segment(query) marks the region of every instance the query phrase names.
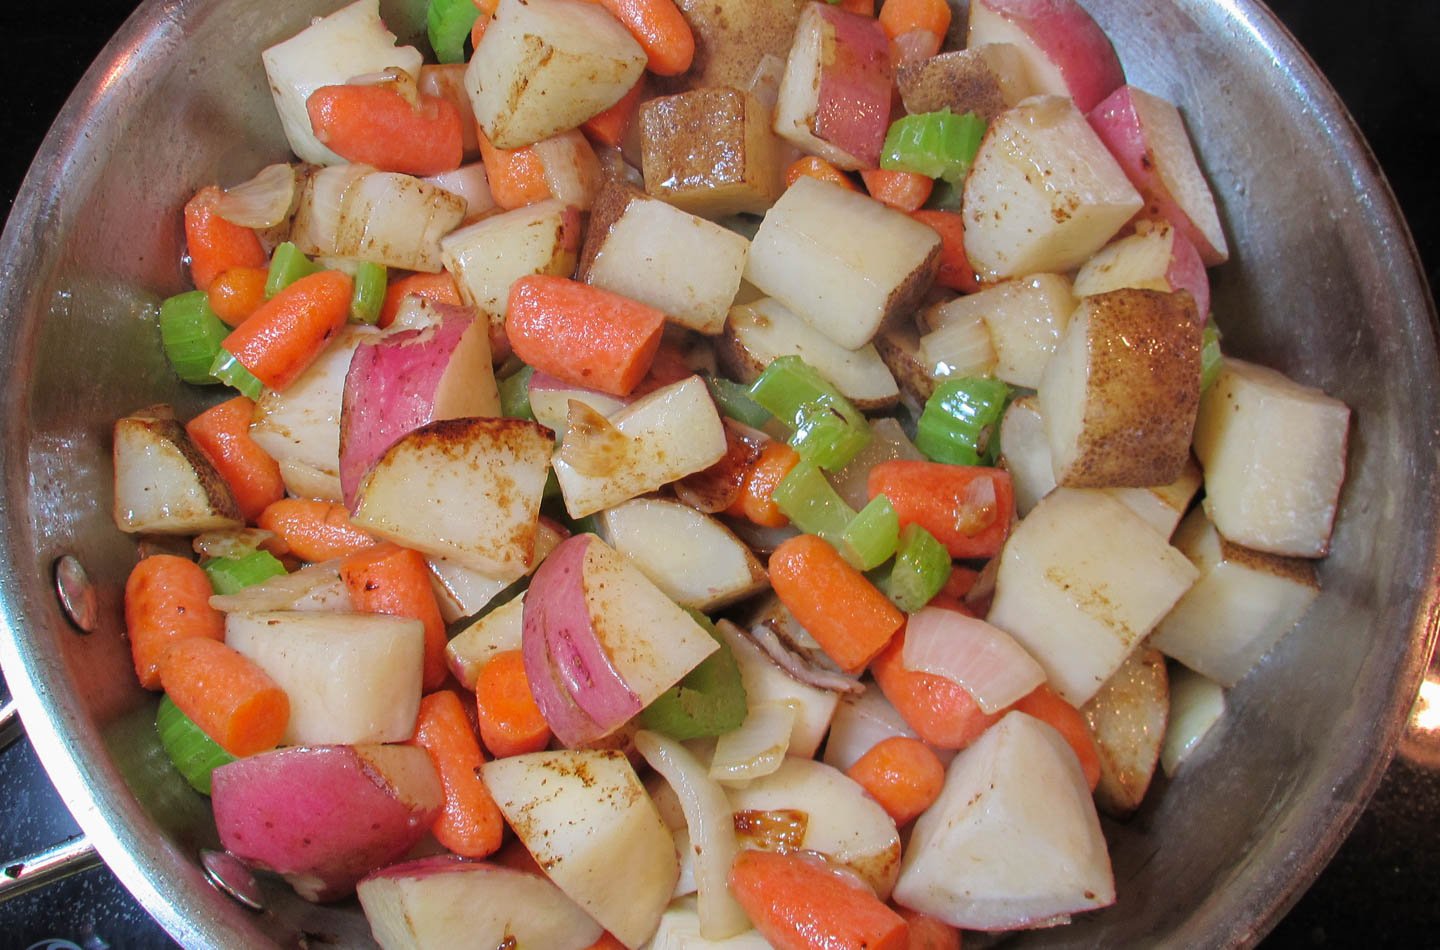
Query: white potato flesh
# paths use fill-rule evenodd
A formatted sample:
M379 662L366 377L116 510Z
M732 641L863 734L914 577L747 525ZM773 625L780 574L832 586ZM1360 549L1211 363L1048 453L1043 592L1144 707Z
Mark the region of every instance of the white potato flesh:
M994 376L997 364L997 355L989 328L978 309L965 303L974 295L968 295L931 307L922 313L921 322L931 329L919 337L920 357L930 376L939 379L950 376L961 377Z
M887 318L911 310L932 283L941 241L936 231L866 196L805 176L790 186L766 215L751 244L744 277L767 295L774 297L842 347L855 350L870 342Z
M726 315L739 289L749 242L739 234L631 188L613 185L601 193L594 210L578 279L658 309L673 323L706 335L717 335L724 328Z
M1202 478L1198 465L1188 456L1179 478L1166 485L1141 488L1112 488L1105 490L1141 517L1164 538L1171 537L1201 485Z
M243 528L244 522L234 497L226 482L194 445L168 406L156 406L117 420L113 429L114 500L113 519L122 532L190 535L205 531Z
M591 473L583 472L564 457L554 459L554 468L569 515L576 519L608 508L712 465L723 457L727 448L723 423L703 380L697 375L654 391L611 416L611 428L606 428L606 439L612 443L615 429L624 439L618 450L608 451L605 465ZM572 431L566 441L566 450L583 451L584 444Z
M553 443L549 431L529 420L469 418L430 423L396 442L368 472L360 487L352 521L366 531L429 555L437 555L497 579L511 581L525 574L534 556L537 518Z
M707 611L736 601L768 587L768 576L752 552L723 523L686 505L666 499L648 498L630 500L601 513L600 536L628 559L663 592L680 606Z
M225 642L266 671L289 696L291 711L283 742L290 745L310 745L403 742L412 735L418 712L423 675L424 631L421 621L377 614L271 611L227 614Z
M1039 501L1056 487L1048 438L1037 400L1034 396L1024 396L1011 403L1002 418L999 436L1003 466L1010 471L1017 513L1022 518L1026 517Z
M919 460L924 458L896 419L888 417L881 417L870 421L871 440L863 450L842 469L826 474L842 499L857 511L862 510L870 499L868 492L868 477L870 469L884 462L898 459Z
M1133 653L1100 690L1081 709L1091 733L1100 764L1100 777L1095 793L1097 806L1110 816L1124 817L1137 809L1145 795L1157 766L1169 712L1168 676L1164 657L1157 649L1141 648Z
M901 850L899 836L893 820L852 778L822 762L788 755L777 770L742 787L726 789L735 812L793 809L807 814L804 836L797 847L826 855L857 873L882 900L888 898L900 869Z
M449 639L446 648L447 665L458 681L468 689L474 690L480 671L487 662L499 653L521 649L524 592L472 622Z
M1082 111L1087 111L1124 82L1123 70L1110 40L1078 0L1047 0L1041 4L1024 0L975 0L969 5L966 44L969 48L998 43L1009 43L1022 61L1027 82L1038 92L1074 99Z
M994 375L1013 385L1036 389L1046 364L1055 350L1076 307L1069 280L1058 274L1036 274L985 288L977 293L959 297L941 310L928 313L933 320L932 329L943 328L978 316L987 328L995 356Z
M551 377L537 373L532 377L528 390L529 401L535 420L555 432L558 441L562 441L567 430L571 399L582 402L603 416L613 415L628 405L628 400L594 390L580 388Z
M1170 681L1170 707L1167 730L1161 751L1161 766L1167 776L1171 776L1194 754L1225 713L1224 691L1219 684L1190 669L1180 666L1174 669Z
M639 79L646 65L646 54L627 29L602 8L575 0L501 0L469 63L465 78L476 120L496 148L515 149L574 128L619 101Z
M388 172L374 172L354 181L344 190L335 238L335 255L342 258L377 263L390 267L434 273L442 270L441 239L457 228L465 216L466 206L464 199L438 186L408 175Z
M719 940L708 940L700 934L700 924L696 899L686 896L672 902L661 916L660 923L649 946L651 950L772 950L772 945L753 929Z
M722 620L715 626L737 661L748 702L752 704L793 702L798 708L789 741L788 754L792 756L809 757L815 754L829 727L838 703L838 693L803 684L785 672L748 636L731 622Z
M987 619L1016 638L1044 668L1052 686L1072 705L1081 706L1096 692L1198 577L1197 569L1138 516L1106 493L1060 488L1047 495L1013 531L1002 552L992 606Z
M1170 247L1173 233L1167 228L1159 228L1144 234L1132 234L1111 243L1098 252L1080 268L1075 277L1074 291L1077 296L1087 296L1121 288L1147 289L1168 292L1174 289L1166 278L1170 257Z
M300 251L308 255L330 258L336 255L336 238L340 221L340 209L345 194L351 184L377 170L369 166L358 164L343 164L323 167L307 167L297 207L291 222L289 238Z
M1085 778L1070 747L1054 728L1022 713L1012 711L956 757L949 766L939 799L916 820L894 896L897 903L965 929L993 931L1049 926L1066 915L1107 906L1115 901L1114 880L1104 839Z
M1030 98L997 117L987 130L964 187L963 207L966 253L981 278L1002 279L1042 272L1063 272L1079 266L1106 244L1143 205L1142 198L1071 100L1049 95Z
M628 760L619 752L561 750L509 756L482 765L483 779L511 827L551 881L627 947L638 947L652 936L675 885L679 869L673 839Z
M1301 557L1320 557L1326 555L1345 470L1350 408L1316 389L1299 384L1272 370L1226 356L1219 377L1202 398L1194 435L1194 447L1205 477L1205 510L1222 535L1235 543L1270 553Z
M1201 575L1196 583L1159 624L1148 643L1223 686L1234 686L1300 620L1319 593L1319 584L1312 561L1254 551L1224 539L1198 508L1187 517L1176 533L1173 544L1194 563Z
M507 310L510 287L519 278L533 274L569 276L575 265L575 241L571 234L578 225L574 212L557 200L551 199L489 217L451 233L440 242L444 266L454 277L462 299L497 323L503 322Z
M872 343L853 350L842 347L775 299L765 298L731 308L718 349L719 358L731 376L742 382L753 382L771 362L783 356L798 355L859 408L866 411L888 408L899 401L899 387Z
M355 889L374 937L384 950L463 950L506 946L507 939L522 947L584 947L600 937L603 928L543 876L502 866L438 856L386 867L364 878Z
M482 163L475 162L456 169L426 178L427 182L461 198L466 202L466 212L461 224L470 224L495 212L496 205L489 186L488 177Z
M343 84L356 77L377 73L394 66L417 78L424 58L413 46L396 47L396 39L380 18L378 0L356 0L283 42L264 50L262 57L274 101L291 149L304 161L327 166L344 160L320 143L313 133L306 106L309 96L321 86Z
M477 614L514 582L460 565L447 557L432 556L426 559L443 620L448 623ZM541 518L536 527L534 550L528 568L533 571L563 539L559 531L546 520Z

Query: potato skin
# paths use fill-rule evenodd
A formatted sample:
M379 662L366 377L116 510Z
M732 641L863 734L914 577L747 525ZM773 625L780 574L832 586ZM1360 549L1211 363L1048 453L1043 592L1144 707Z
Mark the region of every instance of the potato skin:
M740 212L763 213L784 191L778 140L768 124L767 112L752 95L730 88L702 88L650 100L640 107L638 118L641 131L643 172L647 193L699 216L713 218Z
M585 239L580 252L575 277L577 281L588 282L588 274L612 227L623 215L633 200L645 197L639 190L622 181L612 179L606 182L596 196L591 209Z
M688 88L719 87L746 90L760 62L768 53L784 60L788 54L799 17L808 0L677 0L676 5L694 32L696 45L692 66L683 76L657 79L657 86L668 93Z
M955 50L901 66L897 73L897 87L908 113L923 113L948 108L958 114L974 111L988 122L1007 107L1002 91L990 66L980 54L973 50Z

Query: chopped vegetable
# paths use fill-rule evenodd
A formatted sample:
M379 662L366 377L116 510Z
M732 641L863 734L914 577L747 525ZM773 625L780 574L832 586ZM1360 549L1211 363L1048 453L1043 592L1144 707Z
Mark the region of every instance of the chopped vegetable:
M825 864L823 859L799 853L782 854L746 849L737 856L730 873L730 888L758 930L778 950L809 950L815 946L864 948L868 950L905 950L908 944L908 928L904 920L858 881L847 880Z
M849 563L863 571L871 570L883 563L896 553L900 533L898 517L888 499L881 495L876 497L850 521L841 534L839 548Z
M720 411L726 416L753 428L761 428L772 418L771 414L752 399L748 387L722 376L714 375L706 375L705 381Z
M845 773L853 779L886 810L898 827L903 827L928 808L939 796L944 780L944 767L933 751L920 740L902 736L896 736L881 741L861 756Z
M952 567L949 553L931 534L918 524L910 523L901 530L896 551L895 562L881 583L881 587L894 604L902 610L911 613L919 610L932 600L943 587Z
M323 270L291 242L287 241L276 246L271 258L267 274L265 289L265 298L272 298L282 290L302 278Z
M230 327L236 327L256 311L266 298L265 288L268 277L268 269L260 267L238 266L226 270L213 281L207 292L207 299L211 309L222 322Z
M505 828L503 817L479 773L485 759L460 699L454 692L442 691L422 697L413 742L426 750L438 774L444 796L443 812L430 829L436 840L451 851L464 857L484 859L500 848Z
M336 271L321 271L301 278L285 287L226 337L217 365L223 369L233 360L272 390L285 390L316 359L347 320L354 286L349 276Z
M207 186L199 191L184 207L184 225L186 248L191 275L196 287L204 292L219 275L235 267L264 267L267 257L257 234L251 229L231 223L218 214L216 207L223 194L216 186Z
M988 558L996 555L1007 538L1014 509L1013 487L1008 472L992 468L952 465L926 461L892 460L873 467L867 483L871 497L884 493L896 509L902 525L919 524L940 541L954 558Z
M955 116L948 108L935 112L904 116L892 123L885 137L880 163L882 169L912 172L957 184L964 180L977 153L986 125L985 120L973 112ZM898 1L889 0L887 7Z
M475 687L478 706L478 721L481 737L487 749L497 758L544 750L550 742L551 731L533 696L524 666L521 650L515 649L497 653L481 668Z
M160 681L175 705L227 752L237 757L250 756L276 747L284 736L290 713L290 704L286 693L258 666L240 653L218 640L196 637L181 640L171 645L162 656L159 667Z
M447 64L466 62L465 44L481 15L479 7L471 0L430 0L426 13L427 33L431 46L440 62Z
M692 610L691 615L720 645L720 649L710 655L675 685L663 693L640 713L639 720L644 727L680 740L721 735L739 727L746 719L747 697L735 656L707 619Z
M446 678L445 648L447 640L445 625L439 610L426 561L417 551L387 542L350 555L341 562L339 570L356 611L416 619L424 624L425 634L424 689L431 690L438 688Z
M672 0L599 0L600 4L627 28L646 53L648 70L658 76L677 76L689 70L695 53L696 43L691 27Z
M919 210L929 198L934 188L934 179L911 171L879 169L866 169L861 171L861 176L871 197L895 209L909 213Z
M782 356L771 363L752 384L750 394L754 401L792 429L793 435L790 442L802 459L828 470L839 470L870 443L871 433L864 417L845 397L798 356Z
M969 745L1001 718L1000 714L985 714L971 695L955 681L936 675L907 669L903 663L904 635L902 631L872 662L870 668L881 691L919 738L931 746L941 749L962 749Z
M1093 792L1099 781L1101 766L1099 755L1088 725L1082 713L1064 699L1047 684L1043 684L1015 703L1013 708L1047 723L1057 731L1075 753L1089 789Z
M315 135L320 142L351 162L412 176L430 176L457 169L463 161L463 133L461 112L447 99L419 93L414 103L388 84L367 85L348 84L323 86L310 94L305 106Z
M185 382L198 385L213 384L219 381L210 370L229 330L211 308L205 291L196 290L173 296L163 301L159 313L159 328L165 354L176 374Z
M918 422L915 444L932 461L968 466L993 465L998 453L998 425L1011 396L1011 388L1001 380L983 377L948 378L938 383L932 396L928 399Z
M1223 359L1220 345L1222 337L1217 324L1211 317L1206 323L1202 335L1200 360L1201 368L1201 390L1202 394L1210 388L1219 377L1223 364Z
M789 518L775 498L780 486L801 463L798 454L785 443L771 441L766 443L755 460L745 473L739 496L735 504L731 506L730 513L741 515L755 524L768 527L783 527L789 523ZM797 495L791 500L793 504L805 506L798 496L806 491L804 486L797 484L791 486Z
M229 487L246 521L254 522L268 506L284 497L285 487L278 463L251 437L249 429L255 410L255 403L247 396L238 396L211 407L186 424L185 429L194 444L214 466Z
M148 689L159 689L161 661L171 646L184 639L199 638L219 641L224 637L224 615L210 606L209 599L214 592L205 571L191 560L161 553L138 561L127 579L124 598L126 631L140 684Z
M269 505L256 522L259 527L274 533L290 552L306 562L318 562L354 554L377 543L377 539L351 523L349 513L343 506L326 501L286 498Z
M177 707L167 694L161 698L156 717L156 726L161 745L171 762L190 785L202 794L209 795L211 791L211 773L215 768L235 761L235 757L221 747Z
M795 464L774 487L772 498L774 505L795 527L809 534L819 535L838 547L842 544L845 532L857 514L842 500L817 466L812 463L803 461Z
M356 267L354 277L354 288L351 302L350 319L356 323L373 325L378 323L387 295L387 268L383 265L369 261L362 261Z
M203 569L208 576L215 593L221 595L232 594L270 579L287 573L283 564L268 551L256 550L247 554L211 559L204 564Z

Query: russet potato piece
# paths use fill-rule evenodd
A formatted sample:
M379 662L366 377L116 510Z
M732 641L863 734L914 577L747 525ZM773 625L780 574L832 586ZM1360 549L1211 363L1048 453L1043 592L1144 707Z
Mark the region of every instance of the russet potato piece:
M711 219L742 212L764 213L784 191L783 170L784 149L770 126L770 111L752 95L732 88L702 88L650 100L640 107L638 118L642 141L642 167L646 192L683 210Z
M901 66L897 73L897 87L908 113L916 114L948 108L957 115L974 111L988 122L1033 93L1020 52L1014 45L1007 43L991 43L980 46L946 52Z
M1047 432L1057 484L1079 488L1142 487L1167 484L1179 478L1187 460L1199 402L1201 327L1188 294L1125 289L1083 299L1046 367L1038 388L1039 407Z
M691 68L681 77L659 77L656 82L667 91L679 91L684 88L716 88L747 89L766 56L783 60L790 49L796 25L809 0L678 0L677 5L695 36L695 53Z
M1100 762L1100 780L1095 792L1097 806L1108 815L1123 818L1140 806L1156 769L1169 711L1168 675L1164 656L1158 650L1143 648L1133 653L1081 710L1090 728Z
M189 535L205 531L244 527L244 522L234 497L226 482L194 445L168 405L157 405L118 420L113 429L114 497L113 517L122 532Z
M916 408L917 413L933 393L936 384L920 342L920 335L912 321L903 318L887 326L882 327L871 342L896 381L906 401Z

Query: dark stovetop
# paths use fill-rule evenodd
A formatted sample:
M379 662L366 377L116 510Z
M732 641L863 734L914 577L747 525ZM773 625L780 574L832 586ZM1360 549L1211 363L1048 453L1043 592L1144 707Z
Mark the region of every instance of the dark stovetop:
M1358 6L1353 0L1274 0L1272 5L1338 89L1375 150L1409 220L1433 287L1440 276L1440 191L1433 149L1420 144L1437 116L1440 80L1433 53L1440 48L1440 4L1430 0L1379 0ZM1374 800L1331 865L1266 941L1266 946L1426 946L1440 928L1440 755L1425 759L1423 742L1406 747L1390 768ZM0 31L10 51L0 60L0 88L10 89L0 123L10 143L0 156L0 194L8 206L43 135L85 67L134 5L126 0L76 0L57 9L0 3ZM0 950L25 948L50 938L65 938L87 949L170 947L172 943L103 866L0 906ZM0 754L0 860L47 847L78 830L45 776L30 746L21 741Z

